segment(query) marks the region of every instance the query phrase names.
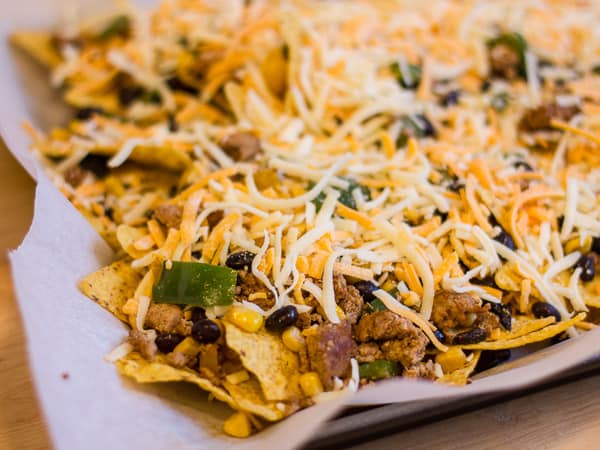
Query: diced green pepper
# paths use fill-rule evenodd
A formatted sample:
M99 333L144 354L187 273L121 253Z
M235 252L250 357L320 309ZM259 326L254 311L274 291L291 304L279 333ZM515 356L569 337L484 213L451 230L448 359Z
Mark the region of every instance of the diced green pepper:
M153 300L158 303L165 303L182 304L205 307L232 305L237 277L237 272L226 267L194 262L181 262L173 261L170 270L163 264L163 270L157 283L153 286L152 295Z
M396 361L378 360L368 363L360 364L359 369L360 378L362 379L377 380L397 376L400 372L401 367Z
M130 21L128 16L124 15L119 15L114 18L100 33L98 36L98 39L103 40L107 40L114 37L119 36L125 36L129 33L130 29Z
M504 92L502 92L497 94L493 97L492 98L490 103L493 109L498 112L503 112L508 107L509 101L509 97L508 93Z
M519 74L524 78L526 74L525 59L525 55L527 48L527 42L521 34L514 32L509 33L503 33L487 42L488 47L492 48L498 45L504 45L515 51L519 57Z
M406 89L416 89L420 83L422 74L422 70L420 66L411 64L407 64L408 74L410 76L410 80L405 77L399 63L395 62L390 65L390 69L396 79L401 86Z
M156 104L160 104L162 101L162 97L160 93L156 90L152 90L150 91L146 91L142 98L143 101L147 103Z
M401 148L406 146L410 137L419 138L431 137L436 135L436 132L429 120L423 115L419 114L413 117L409 115L405 115L400 118L402 125L402 129L396 141L396 148Z
M380 299L377 298L368 303L368 306L371 312L387 311L387 307L385 305Z
M358 187L367 201L371 200L370 190L365 186L360 185L355 180L348 179L349 184L348 188L344 190L336 188L334 188L340 192L340 195L338 201L348 207L356 210L356 203L352 193ZM320 210L327 195L322 191L312 202L315 204L317 212ZM315 184L311 184L308 188L312 188Z

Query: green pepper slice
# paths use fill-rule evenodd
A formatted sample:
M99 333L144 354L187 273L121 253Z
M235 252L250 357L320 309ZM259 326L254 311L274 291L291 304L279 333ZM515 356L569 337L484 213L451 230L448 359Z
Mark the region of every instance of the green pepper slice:
M368 303L369 310L372 312L376 312L385 311L388 309L385 305L380 299L377 298Z
M354 189L359 188L364 197L367 201L371 201L371 196L370 191L368 187L360 185L356 181L351 179L347 179L349 185L347 189L343 190L337 188L333 188L340 192L340 197L339 195L338 201L349 208L356 209L356 203L354 197L352 193ZM320 210L327 195L322 191L312 202L315 204L317 212ZM315 185L312 182L309 186L310 189Z
M124 15L119 15L114 18L100 33L97 38L103 41L110 39L117 36L126 36L130 31L130 21L128 16Z
M153 286L152 293L153 302L162 303L184 304L203 307L222 306L232 305L236 284L237 272L226 267L194 262L183 262L173 261L169 270L164 263L158 282Z
M519 57L519 73L523 78L526 74L525 55L527 48L527 43L524 37L520 34L515 32L504 33L488 41L487 44L488 48L492 48L498 45L504 45L515 51Z
M397 376L400 372L401 367L396 361L382 360L378 360L368 363L360 364L359 369L360 378L362 379L377 380Z
M417 88L420 83L422 75L422 70L420 66L412 64L407 64L407 68L411 79L409 80L406 79L402 70L400 66L396 61L390 65L390 69L397 81L403 88L412 90Z

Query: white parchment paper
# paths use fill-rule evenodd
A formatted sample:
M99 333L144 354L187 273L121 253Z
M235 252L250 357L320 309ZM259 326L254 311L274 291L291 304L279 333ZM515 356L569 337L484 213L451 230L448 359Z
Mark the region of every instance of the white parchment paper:
M459 388L399 379L380 383L353 396L347 396L305 410L247 440L242 441L228 438L221 433L222 422L231 412L226 405L207 401L207 395L195 387L182 384L139 385L119 376L114 367L102 358L126 336L125 326L78 291L77 284L82 277L111 261L111 250L37 167L27 150L29 140L19 124L25 119L42 128L61 121L65 111L47 85L47 77L41 69L10 48L6 42L7 33L14 29L49 27L58 22L64 5L76 3L69 0L19 0L18 3L0 2L0 114L0 132L12 153L38 182L33 223L24 243L10 255L16 294L25 324L32 373L55 449L175 449L236 448L257 449L276 448L280 450L295 448L317 433L320 426L347 404L378 404L418 400L454 398L528 386L599 354L600 329L504 366L496 373L477 380L467 387ZM104 2L86 0L92 7Z

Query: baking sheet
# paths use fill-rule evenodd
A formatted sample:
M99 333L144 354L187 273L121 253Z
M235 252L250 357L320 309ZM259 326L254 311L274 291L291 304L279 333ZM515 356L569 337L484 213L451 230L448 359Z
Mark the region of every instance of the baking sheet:
M373 405L400 402L465 399L490 393L501 393L539 383L568 368L587 360L599 352L600 331L596 330L576 339L513 363L510 369L483 378L462 389L419 381L398 379L385 381L351 396L346 395L303 411L247 440L241 441L225 437L220 431L221 424L230 412L226 406L208 401L205 394L192 387L178 384L141 386L119 376L112 365L105 362L102 358L126 336L126 328L108 313L82 295L75 287L81 278L111 260L112 254L104 242L58 191L27 152L28 138L19 124L26 118L42 129L62 119L64 111L46 85L47 77L40 69L6 44L7 33L14 29L53 25L61 17L57 12L74 3L67 0L22 0L15 5L1 2L0 15L4 20L0 34L0 131L8 147L21 163L38 181L33 224L23 244L10 255L16 294L26 330L32 373L53 443L57 449L154 448L271 448L295 448L314 437L320 425L348 405ZM98 6L105 2L88 0L86 4Z

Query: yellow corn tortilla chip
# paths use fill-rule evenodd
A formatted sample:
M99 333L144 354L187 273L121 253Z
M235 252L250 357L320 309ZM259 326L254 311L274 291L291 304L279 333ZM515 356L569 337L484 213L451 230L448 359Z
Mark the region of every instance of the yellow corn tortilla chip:
M532 333L556 322L553 316L538 319L534 319L526 316L520 316L513 322L511 331L500 331L493 334L490 340L496 341L513 339Z
M116 229L116 237L122 249L133 258L138 258L144 255L145 252L135 249L134 244L141 238L146 235L146 230L123 224L120 224Z
M299 364L297 355L286 347L278 336L262 331L254 333L245 332L236 326L224 320L226 344L239 355L244 367L256 376L263 390L265 398L272 401L283 400L292 400L298 398L300 394L297 379L299 372Z
M122 321L127 322L128 318L122 311L122 307L128 299L132 297L141 279L140 275L125 261L118 261L89 275L81 281L80 288L84 295L95 301Z
M468 345L462 346L463 349L495 350L515 348L524 346L533 343L542 341L553 337L565 331L575 324L581 321L586 317L586 313L579 313L574 317L567 321L562 321L553 325L550 325L542 329L525 335L515 339L496 341L489 341Z
M168 145L160 146L138 145L134 149L128 159L144 165L159 167L174 171L181 171L187 168L191 163L191 158L185 151ZM115 154L120 149L113 147L96 147L91 152L111 156Z
M446 374L436 381L439 382L457 385L466 385L470 376L474 371L480 358L481 352L476 350L473 354L473 358L469 361L465 367L453 371L453 372Z
M52 34L47 32L29 31L13 33L9 39L14 45L27 53L37 62L49 68L53 68L62 62L61 56L57 48L54 44L54 40Z
M275 421L280 420L294 412L297 408L293 407L288 404L277 402L270 402L265 399L260 385L254 377L242 383L234 384L224 382L224 386L234 400L237 404L236 409L257 415L269 421Z
M82 109L88 107L100 107L106 112L116 114L122 111L120 105L117 95L113 93L83 93L77 90L70 89L65 92L64 97L65 102L71 106Z
M146 360L136 352L132 352L116 362L119 373L132 378L141 383L170 382L183 381L195 384L202 389L213 394L215 398L226 403L232 408L237 409L236 403L230 395L223 389L215 385L211 382L190 369L179 369L164 363L158 358L151 362Z
M600 308L600 278L596 277L591 281L583 284L581 291L581 295L586 305L591 307Z

